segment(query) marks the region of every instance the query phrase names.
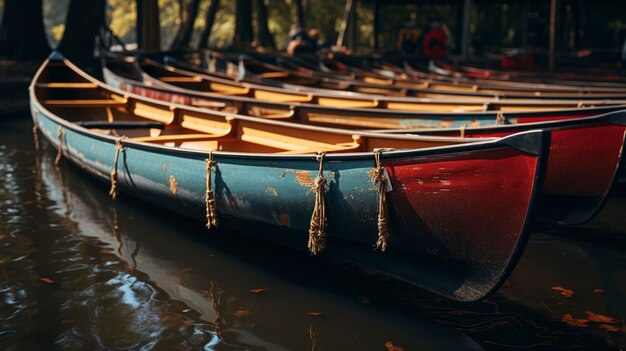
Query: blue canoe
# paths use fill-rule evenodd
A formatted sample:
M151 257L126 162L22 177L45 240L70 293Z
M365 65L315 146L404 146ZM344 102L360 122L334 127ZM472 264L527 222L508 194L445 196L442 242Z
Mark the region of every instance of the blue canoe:
M324 253L400 279L455 300L470 301L481 299L494 291L512 271L527 241L527 226L544 173L549 133L527 132L504 138L475 142L454 138L382 135L290 124L160 102L111 88L87 75L57 53L53 53L36 74L30 88L31 109L37 135L43 135L58 151L58 160L69 160L89 174L108 183L112 194L131 195L195 220L253 235L311 251Z

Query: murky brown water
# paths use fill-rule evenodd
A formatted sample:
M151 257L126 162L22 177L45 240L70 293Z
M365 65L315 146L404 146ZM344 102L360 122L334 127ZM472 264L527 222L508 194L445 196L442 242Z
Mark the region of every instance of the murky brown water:
M98 349L215 350L390 350L399 345L403 350L586 349L625 349L623 317L626 313L626 244L622 241L580 239L580 234L595 234L601 231L626 234L626 197L614 197L598 220L568 239L569 229L559 229L558 237L536 232L522 260L509 281L487 301L470 304L453 303L395 281L369 275L326 259L313 259L304 252L296 252L232 232L207 232L200 223L192 223L123 196L115 203L107 196L108 186L95 181L66 163L59 171L54 166L54 151L43 141L41 152L34 152L29 115L2 120L0 131L0 348L4 350Z

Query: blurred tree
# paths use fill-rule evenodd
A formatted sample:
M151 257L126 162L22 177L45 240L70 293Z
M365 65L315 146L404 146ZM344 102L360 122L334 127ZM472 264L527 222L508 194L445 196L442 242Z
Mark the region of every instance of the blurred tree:
M198 48L207 48L208 46L212 30L219 4L219 0L210 0L210 4L206 12L204 27L201 34L199 41Z
M4 3L2 22L0 26L0 55L16 59L40 59L46 56L50 50L44 30L42 10L42 0L5 0Z
M267 5L266 0L256 0L256 13L257 15L256 20L258 35L258 45L267 48L275 49L276 45L273 37L268 27L268 20Z
M78 61L92 59L95 49L95 38L104 22L105 14L105 0L71 0L67 16L64 34L58 47L58 50L68 57Z
M236 0L235 32L233 45L237 47L249 47L254 38L253 32L252 21L252 0Z
M136 0L137 8L137 17L136 23L138 48L144 50L157 51L160 49L159 12L157 0Z
M177 34L170 48L173 49L184 49L189 48L190 41L193 33L194 25L198 12L200 0L188 0L186 6L182 6L182 0L181 1L181 11L180 15L181 21Z

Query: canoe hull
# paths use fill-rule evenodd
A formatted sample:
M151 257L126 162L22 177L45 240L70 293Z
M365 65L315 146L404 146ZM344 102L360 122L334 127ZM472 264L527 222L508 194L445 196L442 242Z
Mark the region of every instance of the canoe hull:
M372 249L377 237L378 192L373 180L373 159L371 154L346 158L330 155L324 165L324 175L328 180L326 199L328 218L328 254L359 264L409 282L453 299L467 301L481 299L493 291L511 271L521 252L527 238L525 231L543 169L542 157L503 144L489 148L467 148L460 152L409 153L383 161L390 176L392 189L389 193L390 250L383 253ZM310 190L320 164L311 156L268 156L246 157L216 154L217 168L213 174L218 216L223 227L305 249L315 194ZM199 221L205 218L206 154L128 141L120 155L118 166L118 184L121 196L131 195ZM35 102L32 106L34 120L42 134L57 148L61 145L63 157L103 181L109 182L115 156L115 140L70 124L49 113ZM530 137L537 139L541 134L531 132ZM486 203L494 208L481 208ZM57 134L63 126L61 139Z

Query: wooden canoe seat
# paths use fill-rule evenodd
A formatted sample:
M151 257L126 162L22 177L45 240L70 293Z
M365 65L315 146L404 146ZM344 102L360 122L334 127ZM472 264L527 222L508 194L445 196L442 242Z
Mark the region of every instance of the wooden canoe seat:
M203 80L199 77L193 76L194 77L188 76L173 76L169 77L165 76L167 77L160 77L159 79L164 82L173 83L197 82L201 82Z
M289 76L289 73L276 71L277 72L268 72L260 74L260 77L263 78L273 79L276 78L285 78Z
M74 89L82 89L95 88L99 87L94 83L86 82L57 82L55 83L36 83L35 87L42 88L53 88Z
M326 106L346 108L375 108L379 106L379 102L376 100L362 100L343 98L318 97L318 104L322 106Z
M44 106L65 107L124 107L128 103L124 100L110 99L79 99L77 100L43 100L42 103Z
M114 121L110 122L106 121L77 121L76 124L81 126L85 128L102 129L147 129L149 128L164 129L165 125L162 123L154 121Z
M290 150L282 152L279 152L279 154L313 154L318 152L333 152L350 151L354 151L358 150L361 145L355 142L355 143L330 144L320 144L314 147L294 150Z
M276 91L256 89L254 91L254 98L264 101L277 102L310 102L313 100L313 96L308 94L300 93L302 94L295 94L285 93Z
M248 87L243 87L232 85L217 83L212 82L210 85L210 90L220 94L232 96L233 95L242 95L244 96L249 94L250 90Z
M202 133L194 133L192 134L181 134L161 135L153 137L149 136L131 138L130 140L134 141L154 143L164 144L165 143L172 143L189 142L210 140L222 138L225 136L223 135L214 135Z

